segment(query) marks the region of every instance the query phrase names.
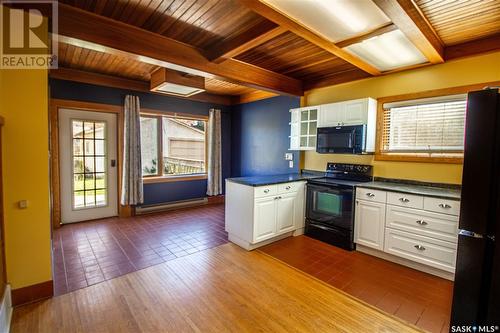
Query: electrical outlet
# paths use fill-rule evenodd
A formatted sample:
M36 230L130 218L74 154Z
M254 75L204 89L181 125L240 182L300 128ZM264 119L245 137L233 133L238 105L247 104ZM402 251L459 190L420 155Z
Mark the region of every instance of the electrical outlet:
M20 209L26 209L28 206L28 201L26 200L20 200L18 203L19 210Z
M285 160L292 161L293 159L293 154L291 153L285 153Z
M289 163L289 168L293 168L293 164L294 164L292 160L290 160Z

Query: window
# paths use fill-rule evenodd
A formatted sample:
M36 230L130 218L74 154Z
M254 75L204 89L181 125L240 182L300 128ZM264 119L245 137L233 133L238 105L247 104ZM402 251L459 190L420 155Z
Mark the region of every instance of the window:
M383 104L382 125L382 132L379 150L380 155L390 155L402 157L407 156L431 158L437 159L442 158L463 158L466 103L466 95L461 95L444 96L414 100L392 102Z
M141 117L141 130L142 170L143 177L160 176L198 175L206 173L206 123L205 119L188 118L182 118L170 116L153 116L145 115Z

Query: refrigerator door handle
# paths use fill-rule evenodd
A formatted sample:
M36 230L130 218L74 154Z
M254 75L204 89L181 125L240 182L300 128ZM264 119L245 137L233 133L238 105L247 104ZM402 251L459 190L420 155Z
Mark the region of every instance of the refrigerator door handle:
M483 235L470 231L461 229L459 231L459 235L469 237L482 239L483 237L484 239Z

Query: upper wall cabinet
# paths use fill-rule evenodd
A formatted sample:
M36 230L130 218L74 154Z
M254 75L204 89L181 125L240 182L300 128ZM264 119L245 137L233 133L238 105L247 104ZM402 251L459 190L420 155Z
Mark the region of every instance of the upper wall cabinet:
M318 115L320 112L320 107L316 106L312 107L307 107L292 109L290 111L291 115L290 130L290 150L315 150L316 146L316 138L318 119Z
M318 127L330 127L339 126L358 125L371 123L373 121L375 122L377 103L375 99L371 98L360 99L347 101L321 105L319 112Z

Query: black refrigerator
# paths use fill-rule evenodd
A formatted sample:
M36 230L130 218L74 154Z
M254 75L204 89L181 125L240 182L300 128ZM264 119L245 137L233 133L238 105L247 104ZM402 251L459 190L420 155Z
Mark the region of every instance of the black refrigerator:
M498 330L500 323L500 246L498 242L500 230L500 97L498 89L486 89L468 93L465 132L465 142L458 244L458 249L454 287L450 331L459 326L471 326L474 331L480 332L480 328Z

